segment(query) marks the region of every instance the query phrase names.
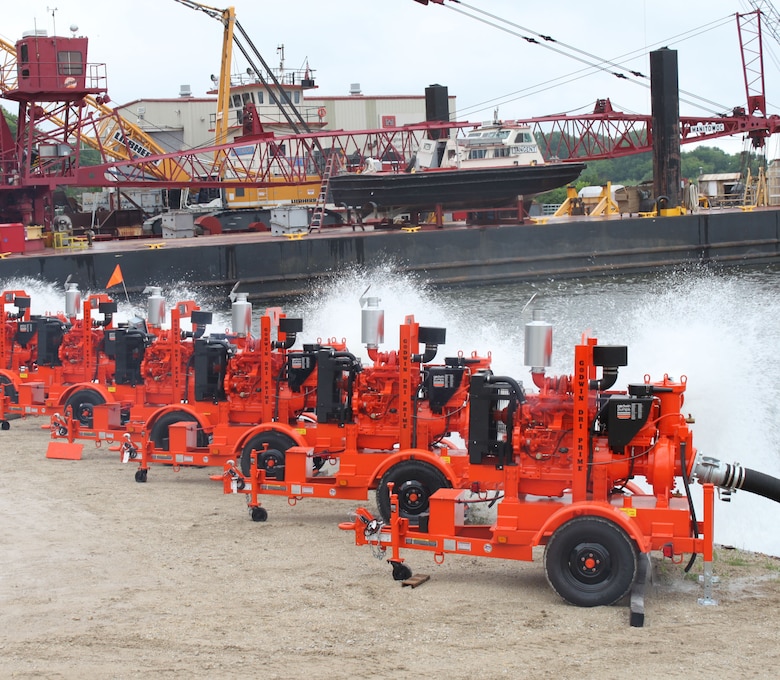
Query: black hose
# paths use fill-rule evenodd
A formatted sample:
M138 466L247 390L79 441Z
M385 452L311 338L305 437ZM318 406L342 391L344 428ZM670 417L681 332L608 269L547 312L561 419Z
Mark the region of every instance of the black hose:
M689 509L691 524L691 531L694 538L698 538L699 534L698 527L698 522L696 516L695 509L691 493L689 480L687 474L686 451L686 442L680 442L680 452L682 475L683 482L687 500L689 505ZM692 552L691 556L684 570L685 574L689 572L693 566L696 560L697 552Z
M412 361L416 363L428 363L434 359L438 350L438 344L425 344L425 352L422 354L412 354Z
M589 388L593 390L604 391L608 389L614 385L618 377L618 367L616 366L608 367L610 366L604 366L602 372L602 378L597 380L591 380L589 383Z
M745 491L756 494L780 503L780 479L771 476L745 467L743 477L741 484L734 488L740 488Z

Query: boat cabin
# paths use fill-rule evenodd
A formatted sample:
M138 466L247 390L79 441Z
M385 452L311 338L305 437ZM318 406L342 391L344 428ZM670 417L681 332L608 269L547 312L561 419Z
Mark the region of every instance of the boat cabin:
M437 168L469 168L541 165L545 162L529 126L512 123L493 122L474 128L463 137L440 140L427 139L423 141L417 153L416 166L418 170Z

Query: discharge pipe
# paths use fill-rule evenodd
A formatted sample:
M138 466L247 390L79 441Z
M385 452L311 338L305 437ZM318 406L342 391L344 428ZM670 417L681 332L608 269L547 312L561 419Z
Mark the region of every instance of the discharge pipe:
M742 466L737 463L729 464L707 456L701 456L695 461L691 475L695 477L702 483L711 483L723 489L736 490L742 489L747 492L756 494L780 503L780 479L765 474Z

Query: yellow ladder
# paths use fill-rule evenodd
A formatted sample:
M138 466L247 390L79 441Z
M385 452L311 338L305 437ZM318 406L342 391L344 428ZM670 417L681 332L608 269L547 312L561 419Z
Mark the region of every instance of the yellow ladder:
M327 161L322 176L320 191L314 208L308 230L309 234L315 230L320 231L322 226L329 187L330 178L338 166L338 154L333 150Z

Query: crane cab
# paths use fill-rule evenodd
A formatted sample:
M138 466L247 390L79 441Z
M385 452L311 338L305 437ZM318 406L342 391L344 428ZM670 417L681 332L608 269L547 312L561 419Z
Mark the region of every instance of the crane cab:
M105 64L88 64L87 59L88 38L84 37L76 37L48 36L45 30L37 30L25 34L16 44L17 70L17 87L3 95L11 99L27 99L32 95L39 101L76 101L90 94L98 94L105 91Z

